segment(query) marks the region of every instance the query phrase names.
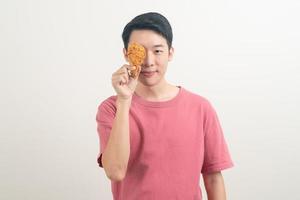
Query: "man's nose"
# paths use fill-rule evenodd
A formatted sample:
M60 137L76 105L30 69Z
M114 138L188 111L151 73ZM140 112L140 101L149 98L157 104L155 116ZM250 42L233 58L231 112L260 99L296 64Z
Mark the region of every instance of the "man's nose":
M143 63L143 67L149 67L154 65L154 56L150 53L152 52L147 52Z

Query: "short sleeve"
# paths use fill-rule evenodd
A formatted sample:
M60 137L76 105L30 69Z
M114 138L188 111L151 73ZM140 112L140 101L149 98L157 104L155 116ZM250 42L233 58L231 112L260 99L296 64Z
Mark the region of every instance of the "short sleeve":
M99 149L99 153L97 157L97 162L101 168L102 166L103 168L102 161L102 154L105 148L108 141L110 132L112 128L113 121L115 117L116 109L114 105L113 101L112 101L108 99L101 103L98 107L97 114L96 113L97 130L99 141L100 148Z
M209 102L208 103L205 109L203 126L204 132L204 160L201 173L209 173L223 170L228 168L233 167L233 164L223 133L217 114L215 110Z

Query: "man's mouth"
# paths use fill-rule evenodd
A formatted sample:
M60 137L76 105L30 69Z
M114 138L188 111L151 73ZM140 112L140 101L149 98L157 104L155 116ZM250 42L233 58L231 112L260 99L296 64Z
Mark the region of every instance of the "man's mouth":
M151 77L158 71L142 71L141 74L146 77Z
M140 72L145 73L157 72L157 70L143 70Z

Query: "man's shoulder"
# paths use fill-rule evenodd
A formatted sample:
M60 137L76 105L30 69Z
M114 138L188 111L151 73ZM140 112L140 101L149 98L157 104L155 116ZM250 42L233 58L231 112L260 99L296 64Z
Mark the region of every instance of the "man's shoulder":
M198 93L192 91L188 89L184 88L186 98L190 101L201 104L210 104L210 101L205 96L201 95Z
M186 97L186 102L190 105L188 106L194 108L194 110L198 110L196 109L198 108L207 114L210 114L215 112L215 109L213 105L210 100L206 97L202 95L190 91L185 89Z
M117 96L115 95L107 97L104 100L100 101L99 105L98 103L98 109L110 109L115 110L116 106L116 104Z

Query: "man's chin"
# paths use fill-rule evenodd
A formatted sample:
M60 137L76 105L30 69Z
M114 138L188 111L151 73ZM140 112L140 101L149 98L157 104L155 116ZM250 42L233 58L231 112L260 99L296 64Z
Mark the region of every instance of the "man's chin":
M150 81L152 80L140 80L138 81L144 85L144 86L151 87L158 85L159 81L156 80L152 81L154 80Z

